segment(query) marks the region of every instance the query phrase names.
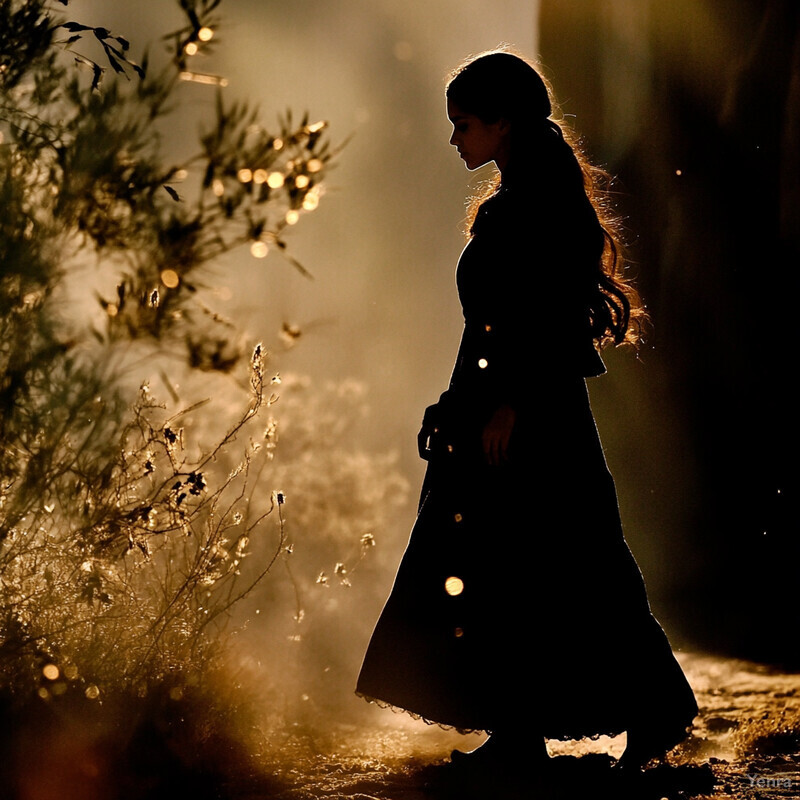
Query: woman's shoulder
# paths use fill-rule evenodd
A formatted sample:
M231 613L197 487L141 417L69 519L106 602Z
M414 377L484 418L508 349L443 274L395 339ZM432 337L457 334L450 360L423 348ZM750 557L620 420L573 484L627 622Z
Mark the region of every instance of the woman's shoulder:
M529 239L562 239L561 229L582 227L582 223L591 222L591 207L584 193L577 194L547 176L532 176L526 181L500 190L482 203L476 215L471 229L473 236L481 237L510 238L523 237Z
M475 219L475 226L479 227L500 226L522 220L534 214L541 203L540 193L535 181L531 181L524 184L502 185L479 206Z

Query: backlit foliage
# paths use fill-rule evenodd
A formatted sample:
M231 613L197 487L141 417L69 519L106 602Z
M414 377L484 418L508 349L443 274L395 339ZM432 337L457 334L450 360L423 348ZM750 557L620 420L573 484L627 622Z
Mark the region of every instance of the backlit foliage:
M185 426L193 410L170 414L152 398L148 386L143 386L129 414L115 415L100 429L87 419L82 436L39 439L36 455L41 468L36 495L23 498L19 492L6 492L3 513L16 524L6 529L0 559L3 586L2 627L4 638L0 652L13 688L28 690L33 679L42 698L67 690L64 681L90 699L121 687L185 680L184 668L202 669L214 646L214 638L203 635L206 627L252 589L280 554L285 538L281 495L275 492L259 502L251 502L254 480L253 455L247 451L228 473L221 476L212 463L275 397L265 398L262 353L256 352L251 367L251 403L213 448L192 456ZM240 581L240 566L260 536L257 574ZM113 426L114 440L102 451L94 439L96 429L108 434ZM107 412L100 395L93 402L98 420Z
M52 309L39 303L66 274L73 259L94 252L118 277L113 295L96 297L106 319L95 325L95 335L104 342L144 338L182 340L195 366L230 370L240 353L230 350L223 325L204 332L208 320L195 296L204 285L204 267L239 245L255 245L255 253L286 252L285 228L319 203L323 178L332 156L324 122L295 121L289 112L273 132L259 124L257 111L244 102L228 102L218 89L213 119L204 121L200 141L177 164L164 161L161 134L177 115L176 104L182 82L197 75L187 70L186 44L200 42L200 33L216 21L203 18L204 9L217 3L182 3L191 24L166 38L174 49L168 63L157 68L146 56L140 66L128 60L129 43L105 30L67 22L58 25L46 2L4 2L0 11L2 50L0 65L0 198L4 211L0 229L4 308L19 305L35 316ZM90 52L100 46L96 62L77 50Z
M162 37L168 52L134 61L129 42L117 33L64 18L67 0L0 0L0 461L0 688L24 699L34 692L46 702L66 693L97 701L117 690L142 692L195 679L213 659L228 610L252 591L285 549L284 492L265 485L276 439L262 412L275 403L278 379L265 373L266 352L259 344L246 364L243 334L202 300L212 261L239 246L261 256L286 249L284 230L318 205L331 157L325 123L285 116L273 132L260 125L254 108L225 98L222 78L193 72L192 55L218 45L218 0L178 0L185 26ZM229 373L249 384L249 394L230 384L242 407L227 423L203 418L203 404L182 408L165 369L177 375L201 371ZM185 90L218 92L210 119L203 120L199 138L175 164L165 159L162 137L179 114ZM150 375L158 358L172 410L135 373L145 365ZM99 288L84 278L93 262Z

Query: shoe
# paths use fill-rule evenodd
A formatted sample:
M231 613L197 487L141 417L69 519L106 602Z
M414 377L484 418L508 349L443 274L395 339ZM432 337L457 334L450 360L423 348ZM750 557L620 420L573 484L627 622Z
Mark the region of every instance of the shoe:
M451 751L451 763L456 766L481 769L500 768L511 770L521 767L529 768L537 763L542 766L548 763L549 759L543 738L540 753L536 753L534 747L521 745L519 737L505 737L493 734L484 743L474 750L465 752L458 750Z
M668 749L654 740L649 741L645 735L628 732L628 743L625 750L620 758L614 766L614 768L631 772L636 771L643 771L652 760L662 760L666 755Z
M498 746L491 736L490 738L473 750L467 751L453 750L450 755L451 763L456 766L463 767L483 767L496 766L498 759Z

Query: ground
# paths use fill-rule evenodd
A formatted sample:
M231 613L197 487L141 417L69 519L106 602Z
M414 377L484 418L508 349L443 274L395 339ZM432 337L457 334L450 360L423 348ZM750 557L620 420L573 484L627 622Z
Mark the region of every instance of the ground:
M598 798L656 800L691 797L700 800L771 800L800 797L800 676L746 662L695 654L678 654L697 696L700 712L689 739L670 754L665 764L653 765L643 775L627 779L611 766L624 748L624 737L567 743L550 742L551 766L549 775L526 774L523 764L516 776L492 775L483 780L473 776L463 779L447 765L448 754L455 746L466 750L481 743L478 735L464 737L382 709L374 709L374 721L361 724L342 724L324 734L287 736L280 744L282 757L272 760L270 800L315 800L319 798L348 798L355 800L512 800L516 798L542 798L564 800ZM241 797L253 800L266 796L255 786Z

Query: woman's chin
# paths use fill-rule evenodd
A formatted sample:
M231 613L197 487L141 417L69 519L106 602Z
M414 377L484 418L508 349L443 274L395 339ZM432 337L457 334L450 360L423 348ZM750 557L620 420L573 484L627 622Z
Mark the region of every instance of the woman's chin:
M471 160L464 158L465 165L468 171L474 171L479 169L485 165L489 163L489 161L477 161Z

